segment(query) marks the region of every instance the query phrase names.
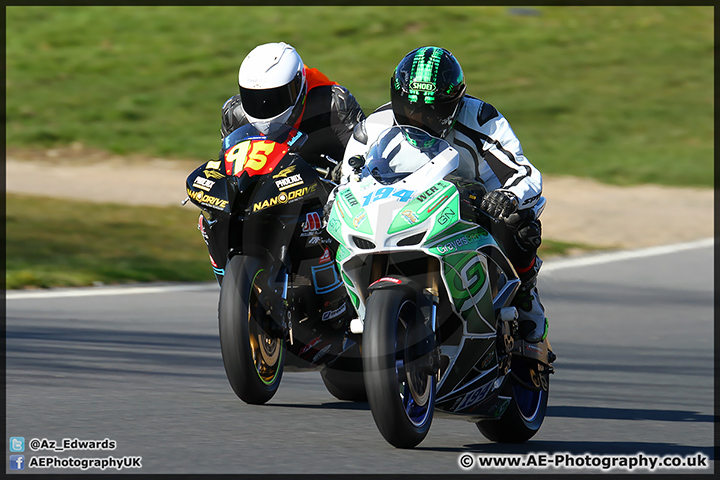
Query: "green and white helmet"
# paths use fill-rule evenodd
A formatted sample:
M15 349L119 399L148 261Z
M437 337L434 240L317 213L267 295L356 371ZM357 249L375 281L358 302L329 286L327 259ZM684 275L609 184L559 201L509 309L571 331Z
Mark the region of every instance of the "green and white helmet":
M428 46L417 48L406 55L397 66L391 78L391 104L397 124L416 126L437 137L444 138L453 127L466 90L465 78L460 64L448 49L437 47Z

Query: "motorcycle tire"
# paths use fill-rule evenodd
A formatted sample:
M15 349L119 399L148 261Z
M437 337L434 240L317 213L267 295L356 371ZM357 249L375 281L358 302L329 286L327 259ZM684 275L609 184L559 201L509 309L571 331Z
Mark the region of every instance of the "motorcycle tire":
M329 393L339 400L358 402L363 402L367 401L367 396L362 368L362 359L360 355L360 350L357 345L352 347L349 351L343 354L332 366L324 368L321 372L321 377Z
M219 300L219 328L222 357L227 377L233 390L240 399L249 404L264 404L272 398L278 389L284 368L284 340L270 336L261 326L259 316L264 314L264 309L260 307L254 285L261 283L262 271L260 259L238 255L231 258L226 267Z
M321 377L329 393L339 400L357 402L362 402L367 401L367 395L365 389L362 372L347 372L326 368L321 371Z
M421 371L412 355L412 346L408 339L417 337L415 329L419 324L415 292L406 289L395 288L374 291L368 299L363 337L363 368L368 400L376 426L387 441L396 448L413 448L424 440L432 423L436 389L435 377Z
M487 420L482 420L476 423L477 429L489 440L501 443L524 443L536 434L544 421L547 409L549 389L549 378L547 378L547 389L536 391L528 389L519 384L514 378L510 377L503 390L502 395L511 396L511 401L506 410L499 419ZM527 360L521 357L517 357L512 360L512 370L523 382L530 383L530 369Z

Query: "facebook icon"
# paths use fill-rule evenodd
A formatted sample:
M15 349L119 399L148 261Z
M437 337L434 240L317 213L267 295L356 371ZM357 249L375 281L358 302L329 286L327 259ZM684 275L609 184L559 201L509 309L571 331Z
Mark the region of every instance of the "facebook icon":
M10 458L10 469L13 470L24 470L24 455L11 455Z

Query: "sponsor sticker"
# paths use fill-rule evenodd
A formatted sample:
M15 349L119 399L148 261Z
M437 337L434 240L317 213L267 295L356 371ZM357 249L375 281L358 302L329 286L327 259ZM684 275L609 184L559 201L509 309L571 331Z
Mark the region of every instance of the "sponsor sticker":
M204 177L200 176L199 176L197 177L196 177L193 183L193 187L208 191L214 186L215 182Z
M290 140L287 144L288 146L292 146L302 135L302 132L298 131Z
M407 222L412 225L413 224L417 223L419 219L415 213L410 210L406 210L402 212L402 215Z
M428 82L414 81L410 83L410 89L423 91L426 92L432 92L436 91L436 86L433 82Z
M492 388L493 383L492 381L472 391L467 393L457 407L452 411L460 411L477 403L478 403L485 398Z
M347 305L343 302L339 308L329 311L324 312L322 316L322 321L326 321L337 317L345 313L347 309Z
M350 190L343 190L345 191L341 192L342 197L346 200L351 207L355 207L359 205L359 203Z
M391 277L382 277L376 281L371 284L370 287L371 287L376 284L382 282L390 282L396 284L401 284L402 282L401 280Z
M261 202L258 202L253 205L253 213L267 208L299 199L306 195L315 191L318 184L313 184L287 193L283 192L273 198L267 199Z
M302 178L300 174L295 174L275 181L277 188L281 191L301 185L304 183Z
M226 176L222 173L216 170L210 170L206 169L202 171L206 177L209 178L221 179L225 177Z
M296 165L292 165L290 166L285 168L281 170L278 174L272 176L274 177L271 177L275 179L280 178L285 178L296 170Z
M312 361L313 365L315 363L327 353L331 347L331 344L328 344L322 349L313 357Z
M222 210L228 205L229 201L220 199L219 198L208 195L202 191L194 191L187 189L188 196L203 205L209 206L218 210Z
M353 224L356 229L365 219L366 219L367 215L365 211L362 211L361 213L356 216L353 220Z
M319 260L319 264L327 263L328 262L332 260L332 257L329 249L327 248L325 248L325 253L321 256Z
M313 347L319 343L320 343L321 335L317 337L316 337L309 342L306 346L302 348L298 355L302 356L304 354Z
M307 235L316 234L322 227L322 221L318 212L310 212L306 214L306 219L303 225L303 233Z

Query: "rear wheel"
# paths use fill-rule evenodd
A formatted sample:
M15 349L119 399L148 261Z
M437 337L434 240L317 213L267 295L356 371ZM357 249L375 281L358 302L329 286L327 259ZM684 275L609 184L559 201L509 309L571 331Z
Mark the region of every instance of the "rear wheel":
M339 400L358 402L367 401L367 396L362 372L345 371L326 368L321 371L322 379L329 393Z
M422 442L429 430L433 418L435 397L435 377L427 372L418 359L417 350L418 339L424 337L424 328L415 300L415 293L405 289L394 288L372 292L368 300L363 341L363 365L368 401L376 424L383 437L391 444L399 448L412 448Z
M340 400L362 402L367 401L367 397L363 375L359 344L356 343L345 352L330 366L325 367L321 372L322 379L329 393Z
M248 404L264 404L272 398L277 390L282 376L284 364L284 341L269 334L260 326L266 311L260 304L258 296L263 287L267 285L266 272L261 269L261 263L257 258L237 255L231 258L226 267L225 276L222 282L219 305L219 327L222 357L228 379L236 395Z
M510 376L502 394L511 396L512 400L503 415L498 420L482 420L476 423L477 427L484 436L492 441L504 443L522 443L533 437L540 428L544 420L547 408L549 387L549 378L547 373L537 373L536 362L522 357L515 357L512 361L512 372L518 376L518 380ZM534 383L545 386L539 390L526 388Z

